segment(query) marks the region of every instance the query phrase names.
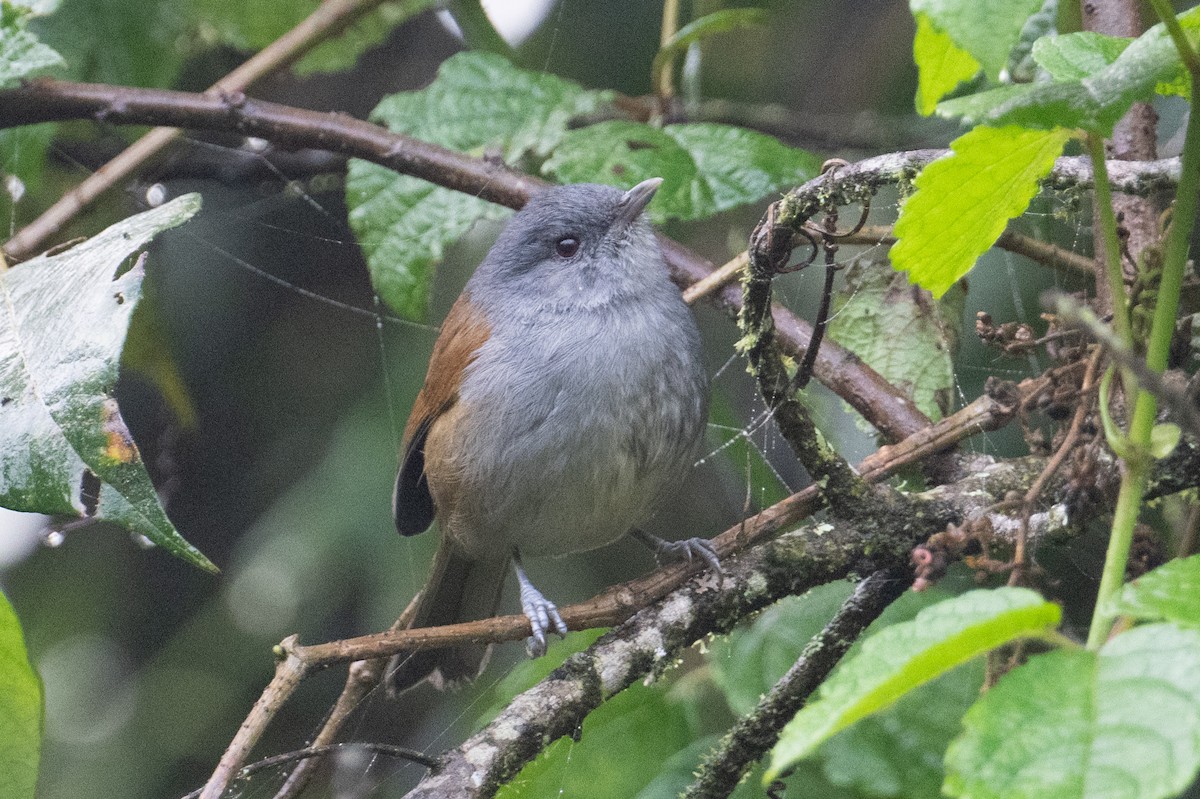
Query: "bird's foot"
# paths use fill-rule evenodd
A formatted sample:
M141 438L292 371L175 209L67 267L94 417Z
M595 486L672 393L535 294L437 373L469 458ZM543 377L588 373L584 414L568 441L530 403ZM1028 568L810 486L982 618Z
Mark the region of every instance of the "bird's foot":
M532 632L526 643L526 650L530 657L540 657L546 653L547 645L547 633L551 631L556 632L561 636L566 636L568 629L555 604L546 598L531 582L524 571L519 556L514 556L514 567L518 578L520 598L523 612L530 623Z
M680 541L669 541L635 529L632 534L653 551L658 562L684 560L691 561L695 558L703 559L719 576L723 573L715 547L710 539L694 537Z

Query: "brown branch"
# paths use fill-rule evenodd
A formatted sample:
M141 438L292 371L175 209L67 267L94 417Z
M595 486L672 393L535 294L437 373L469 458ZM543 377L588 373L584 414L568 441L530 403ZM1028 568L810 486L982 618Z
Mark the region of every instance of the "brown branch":
M32 256L46 240L60 231L68 222L105 192L130 175L180 135L178 127L160 127L148 132L61 197L35 220L20 230L3 247L4 254L15 261ZM384 0L325 0L304 20L243 63L208 89L204 94L217 97L244 91L264 77L293 63L322 42L337 35L380 4Z
M532 193L548 184L488 160L478 159L343 115L316 112L250 99L240 95L218 98L182 92L82 84L42 79L0 93L0 128L67 119L97 119L113 124L149 124L234 131L293 148L317 148L352 156L508 207L520 208ZM930 424L902 393L846 349L829 344L820 351L815 370L816 377L851 405L887 437L895 442ZM716 267L676 241L658 236L676 282L684 288L709 275ZM810 325L779 305L773 308L782 351L796 357L803 353L812 332ZM714 303L734 316L741 307L740 291L729 286L714 296Z

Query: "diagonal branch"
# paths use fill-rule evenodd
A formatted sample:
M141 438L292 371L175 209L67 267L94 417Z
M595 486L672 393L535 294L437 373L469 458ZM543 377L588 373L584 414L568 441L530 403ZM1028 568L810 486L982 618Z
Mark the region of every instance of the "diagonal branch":
M130 175L179 136L181 131L174 127L158 127L148 132L61 197L35 220L26 226L4 245L4 256L19 261L34 254L41 245L102 194ZM383 2L383 0L326 0L295 27L247 60L207 90L206 94L217 97L243 91L264 77L295 62L320 43L337 35Z
M182 92L85 84L40 79L0 94L0 128L69 119L93 119L111 124L147 124L231 131L268 140L284 147L322 149L368 160L402 173L513 208L520 208L532 193L546 186L545 182L489 160L474 158L442 147L388 131L382 127L341 114L322 113L254 100L240 94L218 97ZM821 348L814 370L817 378L851 405L890 440L897 441L929 425L929 421L901 392L850 352L829 342ZM715 271L715 266L679 243L660 235L659 239L677 284L686 287ZM803 354L812 335L812 326L777 304L772 309L782 352L797 357ZM712 296L714 304L735 316L741 307L741 292L735 287L728 287Z

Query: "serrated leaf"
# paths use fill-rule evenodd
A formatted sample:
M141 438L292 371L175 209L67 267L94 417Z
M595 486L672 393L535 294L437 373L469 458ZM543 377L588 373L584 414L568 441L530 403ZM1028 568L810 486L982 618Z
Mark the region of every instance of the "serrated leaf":
M953 357L957 349L964 301L962 292L950 292L937 302L925 290L909 285L906 279L883 263L859 260L846 272L846 289L837 295L828 332L832 339L845 346L905 393L923 413L935 420L945 415L951 406L954 381Z
M1009 54L1017 42L1027 18L1041 8L1042 0L990 0L986 3L975 0L910 0L910 7L914 15L924 14L936 28L947 33L956 45L970 54L979 62L990 79L996 80L1008 62Z
M978 799L1045 796L1060 799L1161 799L1178 794L1191 783L1200 767L1200 630L1161 624L1136 628L1112 639L1097 653L1080 650L1062 650L1032 658L1027 664L1010 672L971 709L964 719L965 731L947 750L945 792L951 796Z
M904 202L894 231L899 240L890 252L894 268L908 272L910 280L925 288L937 298L972 268L978 257L996 241L1011 218L1021 215L1038 191L1040 180L1048 173L1073 131L1058 129L1043 131L1009 127L1003 128L977 127L951 143L952 154L928 165L914 181L916 192Z
M919 77L915 103L918 113L927 116L933 113L939 100L963 82L972 79L979 71L982 65L968 52L958 47L949 35L937 29L925 13L914 14L917 27L913 45L913 56L919 71Z
M995 127L1014 125L1035 129L1080 128L1104 136L1110 135L1113 126L1135 101L1149 99L1157 91L1172 91L1173 82L1178 81L1181 65L1179 55L1164 25L1160 23L1130 43L1111 64L1079 80L1008 86L939 103L937 110L938 115L958 118L970 125L986 124ZM1177 18L1194 47L1200 39L1200 6L1180 14Z
M1172 621L1184 626L1200 627L1200 555L1194 555L1188 558L1173 560L1143 575L1136 580L1124 586L1114 599L1114 614L1127 615L1140 620L1162 621Z
M4 686L0 693L0 795L12 799L33 799L36 785L43 727L43 694L41 682L29 661L19 620L6 596L0 591L0 686Z
M860 652L848 660L823 684L816 700L803 708L781 733L764 780L772 780L791 765L809 755L818 745L853 723L891 705L902 696L960 664L1018 638L1044 634L1054 629L1062 616L1059 608L1028 589L1005 588L992 591L974 591L925 609L913 621L892 626L865 640Z
M256 51L267 46L308 17L321 5L320 0L293 0L287 3L254 3L232 4L225 0L192 0L188 7L192 22L205 36L241 50ZM406 20L434 5L434 0L407 0L381 3L336 36L316 47L297 62L293 67L298 74L338 71L352 67L363 52L385 40L391 30Z
M61 254L34 258L0 275L0 505L18 510L58 515L85 516L112 521L202 568L216 570L207 558L183 539L167 518L112 396L129 318L140 296L143 271L136 267L113 279L119 267L159 232L183 223L200 208L200 196L193 193L123 221ZM99 499L83 497L89 474L98 479Z
M1132 42L1133 38L1115 37L1088 31L1041 38L1034 43L1032 53L1035 61L1057 81L1079 80L1097 72L1111 64Z
M706 123L669 125L662 128L616 119L569 132L542 169L564 183L593 182L629 188L650 177L662 177L664 182L647 211L656 224L672 219L695 220L762 199L775 192L803 183L817 174L820 160L806 151L785 146L774 138L741 128Z
M442 64L437 79L424 90L387 96L372 113L372 119L400 132L464 152L499 151L510 164L528 155L544 157L561 139L571 118L592 111L608 94L590 91L551 75L520 70L499 56L485 53L460 53ZM509 212L465 194L443 189L366 162L351 161L346 190L352 228L364 250L376 291L389 306L407 318L424 319L434 264L441 260L445 248L458 239L480 218L501 218Z
M374 290L391 309L407 319L423 320L427 314L428 298L435 267L443 258L447 247L462 236L480 219L502 219L510 213L507 209L463 193L442 188L365 161L350 160L346 187L350 223L366 258Z
M7 88L15 85L25 78L42 70L65 65L65 61L57 51L43 43L31 32L24 27L29 12L4 2L0 6L0 88Z

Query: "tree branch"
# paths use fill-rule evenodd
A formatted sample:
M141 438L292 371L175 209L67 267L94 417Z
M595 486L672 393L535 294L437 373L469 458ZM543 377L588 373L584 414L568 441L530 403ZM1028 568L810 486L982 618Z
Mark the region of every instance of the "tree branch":
M545 182L489 160L477 159L340 114L321 113L250 99L239 93L221 98L182 92L86 84L40 79L0 94L0 128L69 119L93 119L111 124L149 124L233 131L293 148L318 148L368 160L402 173L513 208L520 208L532 193L546 186ZM817 378L851 405L890 440L897 441L929 425L929 421L901 392L846 349L829 342L822 348L814 368ZM660 234L659 239L676 283L684 288L714 272L715 266L686 247ZM781 306L773 306L781 350L796 357L804 352L812 332L811 326ZM741 306L741 293L733 286L712 296L714 304L735 316Z
M21 260L35 253L38 247L102 194L128 176L178 137L181 131L173 127L160 127L148 132L61 197L35 220L26 226L4 245L3 254L14 260ZM384 0L326 0L295 27L247 60L207 90L205 94L218 97L245 90L264 77L293 63L322 42L337 35L379 5Z

